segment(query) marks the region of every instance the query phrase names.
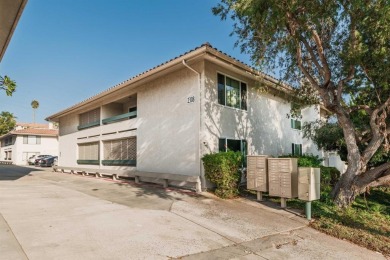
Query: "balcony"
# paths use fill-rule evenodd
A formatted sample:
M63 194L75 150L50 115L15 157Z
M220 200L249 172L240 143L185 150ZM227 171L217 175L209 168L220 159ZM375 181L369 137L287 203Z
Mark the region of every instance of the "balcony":
M129 119L136 118L137 116L137 111L132 111L134 112L131 112L114 116L101 120L104 125L107 124L113 123Z
M96 121L94 122L82 125L80 125L78 126L78 130L82 130L88 128L98 126L100 125L100 121Z

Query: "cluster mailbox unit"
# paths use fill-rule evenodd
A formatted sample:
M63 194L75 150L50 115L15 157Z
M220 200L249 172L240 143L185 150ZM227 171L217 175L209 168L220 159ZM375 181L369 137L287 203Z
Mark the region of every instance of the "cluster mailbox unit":
M286 208L286 199L291 198L298 198L301 200L306 201L306 215L309 220L311 217L311 201L320 199L320 168L300 167L298 169L298 158L272 158L266 155L251 155L247 157L247 189L257 191L257 200L262 201L262 192L268 192L269 196L281 197L281 207Z
M311 201L320 199L320 168L300 167L299 166L298 181L298 197L300 200L307 201Z
M267 164L267 160L268 156L266 155L256 155L252 156L247 156L247 189L257 191L257 200L261 201L262 199L262 192L268 192L268 183Z
M282 208L286 207L286 198L294 198L298 197L298 175L297 158L269 158L268 161L269 187L269 195L274 196L281 197L281 206Z

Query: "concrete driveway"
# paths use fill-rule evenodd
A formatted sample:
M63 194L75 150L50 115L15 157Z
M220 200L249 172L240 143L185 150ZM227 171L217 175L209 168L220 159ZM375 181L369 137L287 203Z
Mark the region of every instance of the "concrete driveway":
M385 259L382 255L341 240L327 236L308 227L305 219L283 210L275 209L262 204L244 199L231 200L227 201L218 199L207 193L197 195L189 191L174 189L164 189L157 185L147 184L137 185L133 182L115 181L58 173L31 167L6 166L0 165L0 259L169 259L173 258L186 259Z

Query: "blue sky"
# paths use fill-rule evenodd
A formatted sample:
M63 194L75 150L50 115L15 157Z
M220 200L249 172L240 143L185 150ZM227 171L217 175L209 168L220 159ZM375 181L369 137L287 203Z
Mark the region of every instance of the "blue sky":
M4 93L0 93L0 111L13 112L19 122L32 122L31 101L35 99L41 102L36 114L36 121L43 123L45 118L129 78L196 47L205 42L209 42L218 49L250 65L249 55L239 53L239 48L234 48L235 37L229 36L232 30L232 21L222 21L211 13L211 8L219 2L212 0L195 1L191 0L145 0L141 1L125 0L29 0L0 65L0 75L8 75L17 82L17 90L12 97L7 97Z

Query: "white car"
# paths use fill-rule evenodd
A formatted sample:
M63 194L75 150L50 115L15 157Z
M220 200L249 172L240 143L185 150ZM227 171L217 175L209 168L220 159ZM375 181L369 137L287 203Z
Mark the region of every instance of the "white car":
M29 157L27 161L29 165L33 165L35 163L36 155L31 155L33 156Z

